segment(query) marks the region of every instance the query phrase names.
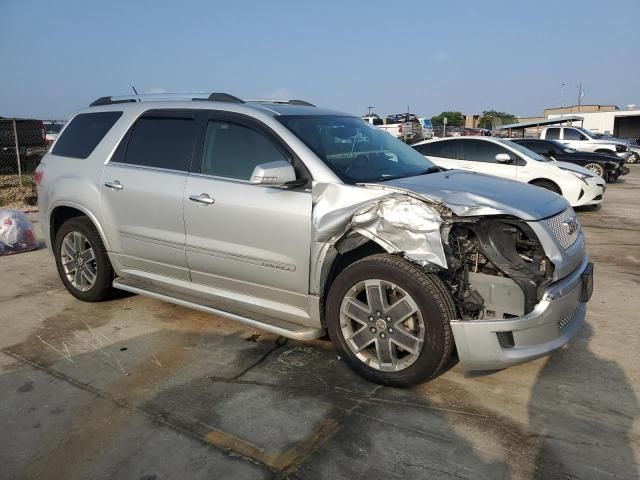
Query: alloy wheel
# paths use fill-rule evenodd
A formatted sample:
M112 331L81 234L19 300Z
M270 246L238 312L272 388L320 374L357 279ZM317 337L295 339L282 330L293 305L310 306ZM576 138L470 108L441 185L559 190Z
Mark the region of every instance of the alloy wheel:
M604 171L603 167L599 164L595 163L590 163L584 166L586 168L597 175L604 177Z
M75 231L71 231L65 235L62 242L60 252L61 264L67 279L73 287L80 291L86 291L92 288L97 279L97 265L94 250L87 238L82 233Z
M350 289L342 300L340 312L340 326L343 337L349 349L365 364L378 370L394 372L404 370L417 360L423 348L425 336L425 324L416 302L407 292L391 282L375 279L360 281Z

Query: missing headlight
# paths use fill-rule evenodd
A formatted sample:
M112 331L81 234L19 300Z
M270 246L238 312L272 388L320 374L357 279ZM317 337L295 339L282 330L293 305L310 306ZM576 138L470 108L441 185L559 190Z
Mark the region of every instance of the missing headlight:
M529 313L540 300L545 288L551 282L553 268L535 234L526 223L516 219L504 218L500 219L492 218L454 224L449 230L446 245L446 251L451 268L442 275L449 286L464 318L489 318L502 319Z

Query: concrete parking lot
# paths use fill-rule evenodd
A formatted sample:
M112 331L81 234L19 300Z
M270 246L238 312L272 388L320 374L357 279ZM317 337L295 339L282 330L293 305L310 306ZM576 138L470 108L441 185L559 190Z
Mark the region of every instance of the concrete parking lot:
M595 288L585 327L571 344L549 357L503 371L469 375L455 364L438 378L417 388L401 390L371 384L354 375L337 356L328 341L295 342L240 326L225 320L136 295L100 304L86 304L72 298L60 284L51 254L44 250L0 258L0 478L66 479L329 478L362 479L389 478L540 478L639 479L640 419L640 166L620 183L609 186L602 209L579 212L595 267Z

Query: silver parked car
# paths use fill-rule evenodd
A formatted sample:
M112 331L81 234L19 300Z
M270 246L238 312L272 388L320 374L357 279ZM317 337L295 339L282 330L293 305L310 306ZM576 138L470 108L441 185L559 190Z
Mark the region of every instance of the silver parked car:
M328 333L339 353L354 370L370 380L394 386L410 386L436 375L455 349L466 370L499 369L544 355L568 342L582 324L592 289L592 266L586 254L583 233L574 212L565 199L549 191L500 178L438 167L407 145L358 118L300 102L245 102L224 93L178 100L103 97L71 119L37 170L40 218L61 277L69 293L85 301L105 300L118 288L230 318L250 326L295 339L314 339Z

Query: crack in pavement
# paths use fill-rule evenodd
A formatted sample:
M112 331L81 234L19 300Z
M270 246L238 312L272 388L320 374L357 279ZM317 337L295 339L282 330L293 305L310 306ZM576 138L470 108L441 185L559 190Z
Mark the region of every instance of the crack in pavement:
M238 458L242 460L261 467L273 473L277 473L269 466L264 464L253 458L234 451L230 451L226 449L217 447L189 429L182 427L167 420L160 415L155 415L124 400L114 398L108 393L51 368L41 365L6 349L0 349L1 352L33 368L43 372L59 380L67 383L79 389L111 402L117 406L145 416L155 425L168 428L177 433L197 441L197 442L210 448L215 448L231 458Z

